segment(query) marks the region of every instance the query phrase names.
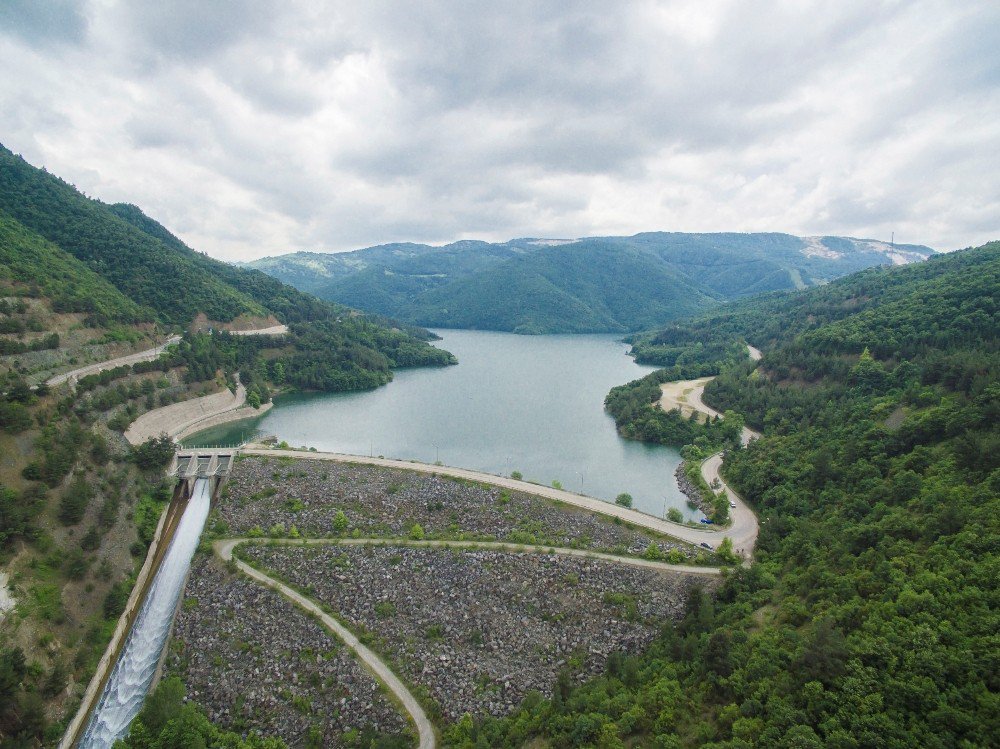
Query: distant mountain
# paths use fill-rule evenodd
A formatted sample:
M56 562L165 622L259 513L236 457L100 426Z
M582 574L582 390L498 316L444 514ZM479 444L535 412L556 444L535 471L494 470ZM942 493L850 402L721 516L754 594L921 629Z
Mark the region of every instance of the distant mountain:
M773 233L744 234L734 233L693 234L657 232L625 237L603 237L574 240L518 239L503 243L464 241L438 247L410 243L390 244L337 254L301 252L258 260L246 265L329 300L425 326L501 330L528 333L571 332L626 332L652 327L707 310L723 302L763 292L811 287L875 265L897 265L920 261L935 253L928 247L840 237L802 237Z
M319 390L346 390L373 387L389 381L393 367L446 364L454 360L448 353L427 345L428 333L354 311L303 292L257 270L234 267L195 251L133 204L110 205L87 197L70 185L0 146L0 279L36 288L50 300L53 311L86 313L91 324L98 326L156 323L171 329L189 328L196 319L214 326L234 322L278 320L292 327L283 344L285 380L276 384ZM3 350L18 350L25 347L10 341ZM265 358L254 360L263 372ZM276 352L267 361L276 361Z

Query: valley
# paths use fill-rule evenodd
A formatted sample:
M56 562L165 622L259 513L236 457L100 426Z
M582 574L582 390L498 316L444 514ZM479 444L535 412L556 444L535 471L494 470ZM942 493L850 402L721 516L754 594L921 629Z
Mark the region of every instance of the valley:
M892 262L808 288L754 296L747 286L726 304L718 294L629 339L637 365L614 336L516 336L494 332L417 329L318 300L268 277L210 261L130 206L106 206L6 153L0 184L3 346L0 522L4 576L1 742L16 736L40 744L73 743L65 726L98 726L81 745L144 747L184 734L215 747L648 745L670 736L676 745L790 745L805 735L847 745L925 743L928 738L986 746L992 661L971 661L961 653L988 653L996 590L973 584L988 579L996 526L996 302L1000 249L995 243L910 264L880 248ZM243 444L236 461L189 496L164 475L181 438L218 439L246 433L246 415L279 445ZM134 651L107 646L143 615L138 606L152 606L162 627L132 677L111 688L126 711L90 712L89 697ZM161 260L191 283L192 299L167 298L168 281L151 270ZM845 245L809 240L804 257L829 261ZM162 566L190 516L185 561ZM906 632L951 632L915 652ZM649 260L633 239L600 250ZM857 694L881 703L881 719L855 708ZM818 278L797 265L787 273L793 287ZM156 592L166 571L178 583L165 599ZM922 712L906 697L920 683ZM941 714L983 718L944 723ZM888 652L896 667L878 669Z

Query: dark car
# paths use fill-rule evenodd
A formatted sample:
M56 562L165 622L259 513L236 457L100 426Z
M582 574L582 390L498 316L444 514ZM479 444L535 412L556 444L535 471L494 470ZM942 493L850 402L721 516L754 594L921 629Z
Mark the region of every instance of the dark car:
M711 551L713 548L712 546L705 542L701 542L700 546Z

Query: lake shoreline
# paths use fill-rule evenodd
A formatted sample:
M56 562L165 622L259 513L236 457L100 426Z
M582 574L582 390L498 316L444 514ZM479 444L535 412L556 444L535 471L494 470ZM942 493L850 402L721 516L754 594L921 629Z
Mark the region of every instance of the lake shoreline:
M294 447L313 447L320 451L444 463L505 477L516 471L539 486L558 484L565 489L610 501L624 491L634 496L637 509L660 518L673 506L687 519L697 520L701 513L689 508L672 475L681 458L677 449L622 439L604 408L604 399L611 388L643 376L656 368L636 364L618 334L527 336L508 333L438 330L439 346L453 352L461 362L455 367L397 370L389 386L361 392L313 394L285 393L275 399L275 407L254 425L242 423L227 431L224 426L185 441L189 446L244 442L252 428Z

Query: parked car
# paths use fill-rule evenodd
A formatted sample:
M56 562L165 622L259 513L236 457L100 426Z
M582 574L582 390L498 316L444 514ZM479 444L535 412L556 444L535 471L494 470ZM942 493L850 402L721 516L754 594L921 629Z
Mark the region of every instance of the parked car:
M700 523L705 524L712 524L712 520L708 518L702 518L701 520L700 518Z
M712 546L705 542L701 542L700 546L711 551L713 548Z

